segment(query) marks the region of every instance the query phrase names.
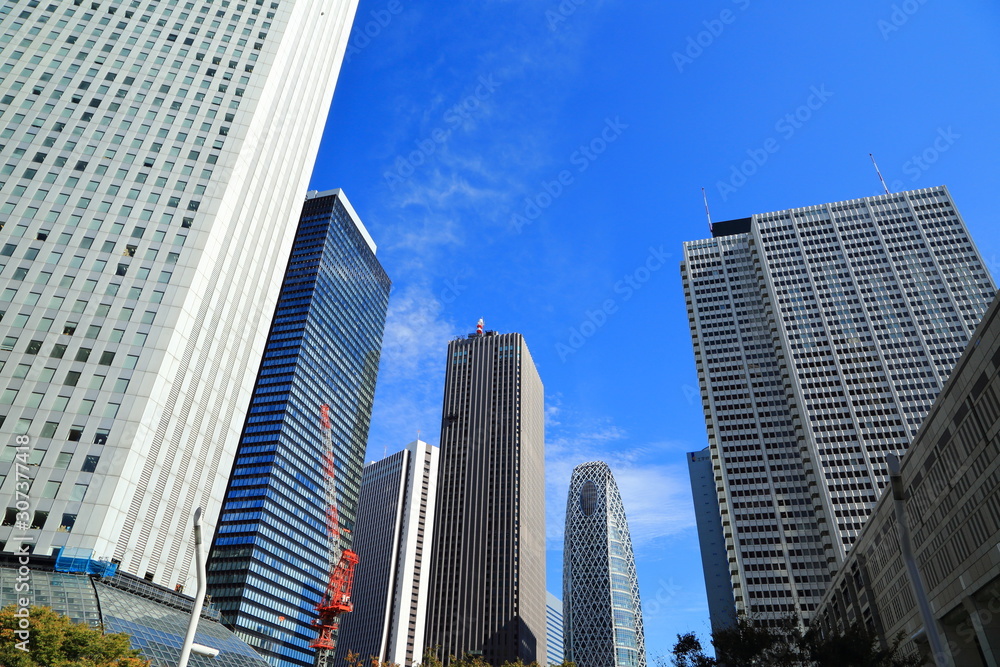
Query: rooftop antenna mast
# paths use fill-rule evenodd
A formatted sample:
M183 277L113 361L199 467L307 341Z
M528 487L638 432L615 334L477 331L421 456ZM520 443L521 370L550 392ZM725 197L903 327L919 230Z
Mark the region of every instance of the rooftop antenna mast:
M707 220L710 233L713 231L713 226L710 214L709 206L706 192L704 186L701 189L703 196L704 203L706 215Z
M880 171L876 161L872 153L869 153L869 157L870 157L873 164L884 189L886 195L890 194L890 191Z

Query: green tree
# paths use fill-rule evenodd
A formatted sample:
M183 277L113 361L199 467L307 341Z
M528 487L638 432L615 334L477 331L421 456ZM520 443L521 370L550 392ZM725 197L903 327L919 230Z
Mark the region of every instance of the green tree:
M490 667L490 663L483 659L481 656L467 654L460 659L452 655L448 667ZM437 656L440 647L429 647L424 650L422 662L419 667L443 667L441 661ZM523 663L520 659L513 662L505 662L501 667L540 667L539 663L535 662L528 664ZM576 667L575 663L569 661L565 661L559 665L554 665L550 667Z
M104 634L100 628L94 628L84 623L74 623L67 617L56 612L48 607L32 607L28 609L27 628L22 627L23 616L17 616L18 608L15 604L0 609L0 665L7 667L148 667L149 663L138 651L131 648L128 634Z
M919 667L923 662L917 657L901 655L900 648L903 637L898 635L887 648L882 648L875 633L862 626L854 625L844 631L824 636L815 628L803 630L794 618L788 618L776 628L766 627L741 614L733 627L712 634L712 643L716 657L706 656L700 641L694 633L679 634L672 651L670 664L676 667L845 667ZM665 660L661 658L658 663L665 664Z
M393 663L388 661L380 661L376 656L371 656L367 659L362 659L358 653L348 651L346 662L347 667L401 667L397 663Z
M900 646L905 636L900 632L892 641L887 648L882 648L875 634L862 626L854 625L842 633L823 638L816 629L810 629L803 636L801 642L802 649L816 667L839 667L843 665L856 665L860 667L919 667L924 662L916 656L900 656Z
M690 632L683 635L677 635L678 639L672 650L671 664L677 667L714 667L718 664L713 658L706 655L700 641L694 633ZM657 659L658 664L664 664L664 659Z

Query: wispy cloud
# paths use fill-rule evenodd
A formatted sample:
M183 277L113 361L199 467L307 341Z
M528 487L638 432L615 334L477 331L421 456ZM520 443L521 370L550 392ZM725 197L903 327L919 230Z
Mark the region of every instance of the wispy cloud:
M478 209L499 199L510 196L498 188L491 185L490 181L495 182L494 178L483 178L482 165L479 161L463 169L455 168L442 169L440 165L430 170L424 178L411 181L399 192L398 205L403 208L414 206L433 210L460 209ZM452 159L441 160L447 165Z
M440 404L444 378L443 370L447 343L453 337L456 326L441 316L442 305L426 284L413 283L391 296L383 343L380 371L369 442L369 456L381 456L385 446L392 453L416 437L416 431L421 429L421 439L436 444L440 422Z
M494 15L517 16L520 29L512 34L477 30L475 39L455 43L455 51L427 66L408 53L393 61L395 122L383 130L384 141L376 150L383 161L380 207L399 222L387 233L400 237L421 253L447 261L448 255L464 245L464 231L472 223L480 234L485 226L499 233L508 234L507 214L554 164L563 161L567 146L554 139L565 122L563 104L576 90L581 59L603 3L595 1L574 5L571 12L557 2L539 4L525 0L507 1L458 9L445 17L433 17L434 25L410 26L412 34L421 35L408 47L427 53L436 30L473 34L470 26L495 22ZM397 21L417 18L404 10ZM429 231L420 240L410 229ZM427 218L428 224L413 219L414 215ZM557 30L551 25L553 16L558 15ZM429 22L431 18L421 14L418 21Z
M547 438L546 448L547 510L547 537L549 549L561 550L564 531L566 498L573 469L578 465L589 461L602 460L610 466L622 497L634 546L638 548L662 538L674 535L695 526L687 468L681 453L684 447L676 443L632 443L627 432L607 419L590 419L583 422L576 420L577 415L563 415L557 397L556 404L546 410L551 421L558 414L563 422L578 424L575 429L558 425Z

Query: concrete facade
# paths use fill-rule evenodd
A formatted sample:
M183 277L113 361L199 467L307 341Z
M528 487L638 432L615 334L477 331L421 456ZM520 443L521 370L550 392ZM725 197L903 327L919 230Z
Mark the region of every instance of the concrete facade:
M35 489L28 526L39 554L81 547L120 563L123 570L167 585L193 588L191 514L200 505L210 530L216 523L295 230L355 14L357 0L255 0L223 6L209 1L0 3L0 140L8 150L0 162L0 313L0 422L3 431L29 437ZM15 477L1 466L3 506L13 506ZM9 542L12 526L0 526L0 543Z
M826 589L830 574L844 560L886 483L885 454L905 452L997 290L946 187L936 187L766 213L713 225L713 238L685 243L682 275L736 607L769 624L791 614L810 619Z
M902 461L901 470L913 548L935 618L947 644L946 664L962 667L994 667L1000 663L1000 298L994 301ZM884 493L818 608L814 622L827 630L855 623L866 624L887 641L902 633L907 651L928 653L923 625L901 555L892 495Z
M494 666L519 659L527 663L546 656L544 440L544 389L523 336L488 331L452 341L449 345L442 417L440 466L425 644L440 647L440 656L447 663L451 655L478 654Z
M365 467L362 477L355 545L360 561L356 567L353 598L356 610L342 618L335 664L342 664L348 651L407 667L423 660L430 557L437 490L439 448L418 440L411 443L403 450Z

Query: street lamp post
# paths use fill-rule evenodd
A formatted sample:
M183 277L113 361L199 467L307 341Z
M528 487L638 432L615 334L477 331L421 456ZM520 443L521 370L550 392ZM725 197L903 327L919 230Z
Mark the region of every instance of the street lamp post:
M195 544L195 557L197 581L197 589L193 605L191 616L178 663L178 667L187 667L192 652L213 657L219 654L219 650L194 644L194 640L206 593L207 588L205 562L202 547L202 526L201 521L202 511L200 507L195 510L193 519Z
M911 540L905 504L905 498L899 458L891 453L885 456L890 479L901 549L901 553L923 622L926 635L930 644L935 665L945 667L948 663L947 657L917 564L912 548Z

